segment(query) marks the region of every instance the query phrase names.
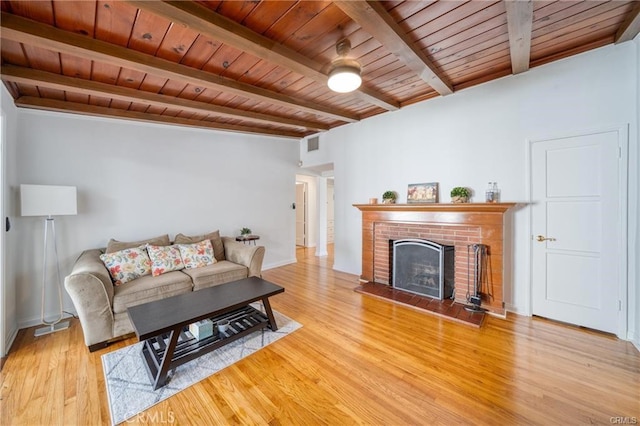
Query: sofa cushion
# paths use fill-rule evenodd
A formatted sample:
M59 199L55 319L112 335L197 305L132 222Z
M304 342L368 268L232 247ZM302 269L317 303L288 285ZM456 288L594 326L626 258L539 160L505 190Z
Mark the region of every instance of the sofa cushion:
M181 233L176 235L174 243L177 244L190 244L199 242L206 239L210 240L212 244L216 260L219 261L226 260L225 257L224 246L218 230L212 232L205 235L193 236L187 236Z
M109 240L106 249L106 253L110 253L119 251L131 248L142 246L149 244L159 246L166 246L170 245L170 241L169 236L166 234L161 236L145 240L133 242L123 242L112 239Z
M184 269L184 265L179 248L176 246L162 246L148 245L146 246L152 265L152 275L156 276L173 271Z
M190 277L179 271L174 271L154 277L149 275L139 278L131 282L124 286L116 287L114 292L113 305L113 313L119 313L126 312L127 307L162 299L192 291L192 283Z
M241 279L248 277L248 268L228 261L221 261L208 266L194 269L185 269L182 272L190 277L193 283L193 290L196 291L205 288Z
M108 270L115 285L119 286L134 280L140 277L151 274L151 263L145 246L141 246L110 253L101 254L100 258Z
M198 243L190 244L178 244L176 245L180 252L184 266L187 269L198 268L210 265L216 263L212 246L210 240L206 239Z

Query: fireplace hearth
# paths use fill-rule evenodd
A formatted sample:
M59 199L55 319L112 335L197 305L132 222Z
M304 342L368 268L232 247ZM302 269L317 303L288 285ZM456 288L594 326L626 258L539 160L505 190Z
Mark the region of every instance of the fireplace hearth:
M392 282L392 286L397 289L441 300L448 298L453 298L454 291L455 261L455 252L454 247L423 239L401 239L399 240L390 240L392 259L390 263Z

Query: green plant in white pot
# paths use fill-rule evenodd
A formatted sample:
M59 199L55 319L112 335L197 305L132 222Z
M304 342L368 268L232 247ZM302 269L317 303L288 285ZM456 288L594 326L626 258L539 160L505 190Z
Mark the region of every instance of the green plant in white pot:
M392 191L385 191L382 196L383 203L388 204L392 204L396 202L397 196L396 192Z
M240 232L241 236L247 236L251 235L252 232L250 228L249 228L243 227Z
M465 203L469 201L469 196L470 198L471 193L469 189L465 187L454 187L451 191L450 196L451 194L451 202L454 203Z

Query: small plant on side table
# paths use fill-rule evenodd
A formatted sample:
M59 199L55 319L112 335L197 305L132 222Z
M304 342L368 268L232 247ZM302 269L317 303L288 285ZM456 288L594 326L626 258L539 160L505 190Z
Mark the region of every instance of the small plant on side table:
M451 199L452 203L467 203L471 194L469 189L465 187L454 187L451 191L450 196L451 194Z
M397 196L396 192L392 191L385 191L382 196L383 203L388 204L392 204L396 202Z
M246 236L244 237L251 235L252 232L250 228L243 227L245 228L241 228L240 234L242 235L240 236Z

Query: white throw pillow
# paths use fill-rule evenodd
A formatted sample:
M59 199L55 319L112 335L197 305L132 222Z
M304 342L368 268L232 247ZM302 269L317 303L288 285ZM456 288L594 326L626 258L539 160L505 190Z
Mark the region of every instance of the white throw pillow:
M145 246L135 247L111 253L106 253L99 256L107 268L115 285L119 286L142 276L151 274L151 262Z
M158 276L164 273L184 269L184 265L179 248L175 246L157 246L148 244L146 247L152 264L152 276Z
M177 244L184 264L185 268L189 269L201 267L216 263L213 248L210 240L206 239L198 243L190 244Z

